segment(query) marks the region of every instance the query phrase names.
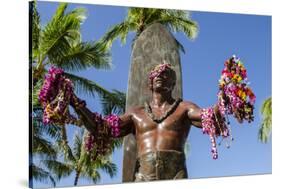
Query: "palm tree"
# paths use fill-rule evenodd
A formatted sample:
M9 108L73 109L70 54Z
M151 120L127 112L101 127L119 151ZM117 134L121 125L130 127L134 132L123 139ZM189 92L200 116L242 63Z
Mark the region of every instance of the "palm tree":
M266 143L268 140L271 134L272 126L272 97L269 97L263 102L261 110L262 118L263 116L261 126L259 130L259 140L262 142Z
M148 8L129 8L127 16L124 21L112 27L105 35L102 39L102 43L106 45L107 48L111 47L114 40L120 37L123 44L126 42L126 38L129 32L136 32L135 40L148 26L154 23L160 23L166 26L170 30L174 32L183 32L187 38L193 39L197 36L198 27L196 23L190 19L189 13L187 11L177 10L156 9ZM177 41L179 48L184 52L183 46Z
M34 107L33 118L32 142L30 158L32 159L32 160L29 166L30 171L29 178L32 188L33 179L42 182L51 182L54 187L56 184L56 182L53 175L49 172L49 170L44 167L40 166L40 162L42 159L50 161L54 161L57 157L57 152L53 146L51 141L46 137L48 137L52 139L59 139L60 137L60 132L61 128L57 126L47 127L42 126L42 114L41 109L39 106L38 108ZM35 160L38 156L41 160L37 164Z
M94 183L98 182L101 177L99 170L102 170L109 174L111 178L116 175L117 169L116 165L112 163L108 157L101 157L95 160L93 160L89 154L85 151L83 143L84 131L83 128L81 131L75 134L73 148L70 148L66 157L64 153L64 161L58 161L43 160L43 164L55 175L58 180L69 175L74 172L75 173L75 177L73 182L76 187L80 178L82 177L92 181ZM63 147L59 142L57 148L59 152Z
M63 3L59 5L51 20L43 28L40 24L40 16L36 7L36 1L30 4L30 35L31 39L30 52L30 68L32 75L32 86L30 89L30 100L32 100L32 114L36 114L38 119L33 119L31 131L32 135L32 148L30 156L32 160L30 164L30 178L32 182L32 176L35 180L42 181L50 180L55 186L55 178L60 178L65 175L53 175L48 169L48 167L43 167L35 164L33 160L34 156L38 156L50 164L54 164L59 161L56 159L57 153L52 146L49 138L53 140L61 141L65 154L71 154L71 149L67 142L66 127L58 127L54 125L43 126L42 121L42 109L38 101L38 94L43 82L44 76L48 68L52 65L62 68L66 71L65 75L73 81L75 86L76 92L91 95L97 94L110 100L118 100L117 98L107 98L117 92L112 93L96 83L85 78L76 75L71 72L83 70L92 67L99 69L107 69L111 67L109 53L100 43L91 41L89 42L82 42L80 31L80 27L86 17L86 11L82 8L77 8L71 11L67 11L67 4ZM115 104L111 101L107 103ZM119 101L115 102L120 105Z
M96 42L82 42L80 31L80 27L86 17L86 11L82 8L77 8L71 11L67 12L67 4L62 2L59 6L54 15L43 29L40 25L40 17L34 5L32 14L33 17L32 22L32 61L33 79L34 85L43 78L47 68L52 65L62 68L66 71L80 71L92 67L99 69L106 69L110 68L109 57L110 54ZM109 94L109 92L94 82L70 73L66 73L74 82L78 93L82 88L82 92L87 92L93 95L94 93L103 94Z
M32 51L31 56L33 83L33 101L38 103L38 93L42 85L46 70L50 65L54 65L65 70L65 75L74 82L76 93L82 93L94 96L96 92L102 98L106 96L109 104L120 104L120 101L109 101L112 100L120 100L117 98L113 98L115 95L104 88L95 82L71 73L74 71L80 71L87 68L93 67L97 69L109 69L111 65L109 62L109 52L98 42L82 42L80 31L80 27L86 17L86 11L82 8L77 8L71 11L67 11L67 3L61 3L50 21L42 28L40 24L40 17L36 9L36 4L33 4L31 13L32 19Z

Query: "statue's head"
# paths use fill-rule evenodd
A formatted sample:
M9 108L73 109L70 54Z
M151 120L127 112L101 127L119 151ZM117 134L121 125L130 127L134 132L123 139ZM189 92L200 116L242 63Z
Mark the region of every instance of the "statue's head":
M165 62L155 66L151 71L149 75L149 86L150 90L155 91L172 91L176 83L176 72L173 70L172 65Z

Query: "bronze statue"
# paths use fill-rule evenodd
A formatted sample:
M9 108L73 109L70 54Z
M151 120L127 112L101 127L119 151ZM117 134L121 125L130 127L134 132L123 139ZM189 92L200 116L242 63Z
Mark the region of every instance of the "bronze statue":
M139 107L131 107L124 115L120 116L121 122L121 133L120 138L132 133L136 136L137 150L137 154L138 164L135 177L135 181L146 181L170 179L179 179L188 177L185 162L184 146L191 127L192 125L198 128L202 128L201 121L201 109L195 104L191 102L173 98L172 92L176 82L176 73L170 64L165 63L156 66L151 72L149 76L149 87L152 93L152 100L143 106ZM94 122L91 120L92 112L84 106L76 106L72 104L75 110L81 117L88 131L93 132ZM217 106L214 107L215 113L219 117L218 108ZM80 101L75 95L74 100L75 102Z

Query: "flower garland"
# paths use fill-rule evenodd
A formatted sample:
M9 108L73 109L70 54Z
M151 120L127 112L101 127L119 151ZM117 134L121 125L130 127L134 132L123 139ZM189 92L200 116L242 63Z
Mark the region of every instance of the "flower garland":
M159 76L160 74L166 70L171 69L171 64L167 63L165 63L157 65L150 73L149 76L149 80L152 81L153 81L154 78Z
M219 136L223 136L223 139L230 137L232 141L233 139L230 134L230 127L228 119L228 115L233 115L240 123L246 120L250 123L254 119L253 114L254 105L256 97L249 86L249 83L247 83L247 73L245 68L241 60L234 55L225 62L223 71L219 81L218 104L217 102L218 110L216 113L213 108L206 108L201 110L202 130L203 134L208 134L210 137L212 145L211 151L213 159L217 159L218 157L216 142L215 138Z
M87 153L91 155L93 159L95 159L99 156L103 156L110 153L112 151L112 147L114 140L114 138L119 137L121 132L120 129L120 118L116 115L111 114L103 118L102 115L101 115L97 113L93 113L93 119L96 125L95 132L93 133L88 132L84 140L84 147Z
M238 121L241 122L246 119L249 123L254 120L253 113L254 105L256 97L249 86L247 76L247 72L243 64L237 56L233 55L230 59L225 62L225 66L222 72L221 79L220 77L219 83L218 102L220 109L220 113L224 115L227 114L233 114Z
M75 106L78 105L86 106L85 101L81 100L74 95L74 87L72 82L63 75L64 71L59 68L51 67L48 72L46 76L42 87L39 93L39 100L42 106L44 111L43 116L43 123L46 124L62 125L69 124L81 125L82 121L76 118L70 114L69 109L69 105L71 104ZM97 113L93 113L92 116L96 126L94 134L88 132L84 139L84 145L86 152L91 153L95 158L100 155L104 155L108 153L112 150L112 145L114 141L114 138L119 137L121 133L120 128L120 124L121 120L118 116L112 114L104 117Z
M39 93L39 100L44 110L43 115L43 122L45 125L50 124L60 125L64 125L67 123L75 124L74 123L78 124L78 120L74 116L70 114L68 106L71 100L73 93L73 83L63 75L65 73L62 69L51 67L48 72L46 76L42 87Z

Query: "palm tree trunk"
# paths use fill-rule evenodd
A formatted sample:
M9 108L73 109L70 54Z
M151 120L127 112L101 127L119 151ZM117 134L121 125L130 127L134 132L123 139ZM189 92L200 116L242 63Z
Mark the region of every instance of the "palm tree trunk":
M80 175L80 171L78 170L77 169L74 182L74 186L77 186Z

